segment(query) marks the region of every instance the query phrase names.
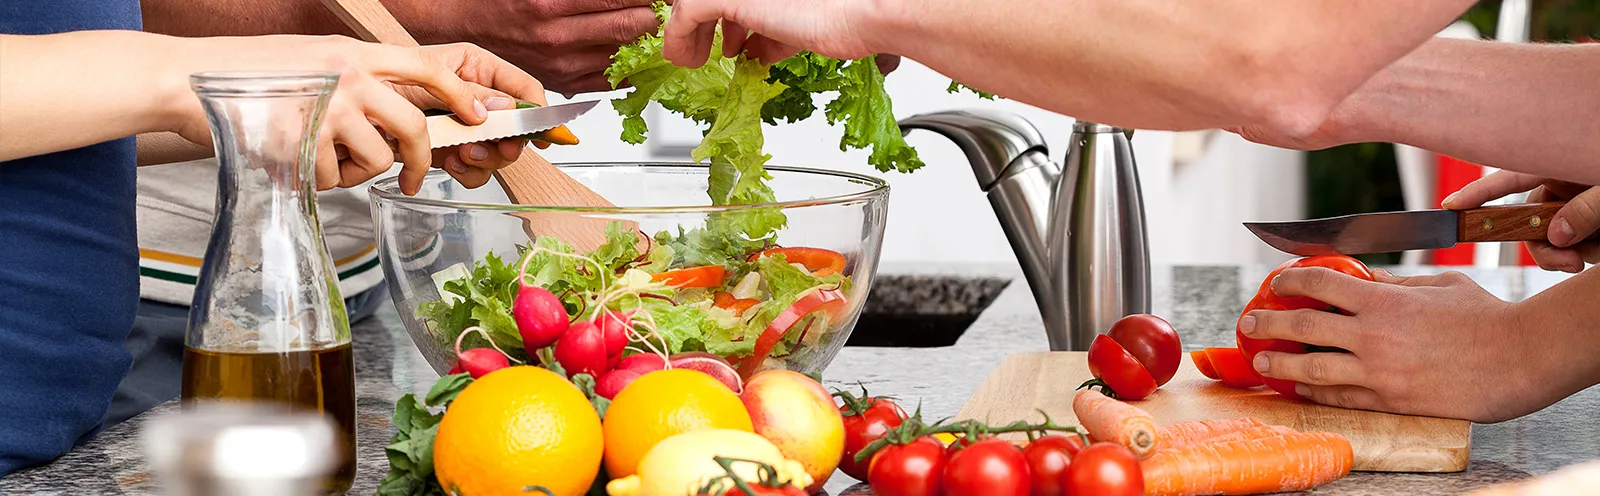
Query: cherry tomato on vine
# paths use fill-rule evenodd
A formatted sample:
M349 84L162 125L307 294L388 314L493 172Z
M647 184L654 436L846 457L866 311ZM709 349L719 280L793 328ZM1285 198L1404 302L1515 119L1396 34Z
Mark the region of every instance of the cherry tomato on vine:
M1110 337L1102 334L1095 337L1088 350L1087 360L1092 375L1110 389L1118 398L1128 400L1138 400L1146 397L1157 389L1158 385L1144 366L1139 363L1135 357Z
M1368 267L1357 259L1342 255L1317 255L1288 261L1276 268L1267 275L1254 298L1248 303L1240 316L1241 322L1245 314L1255 310L1291 310L1310 309L1337 312L1341 311L1325 303L1306 297L1285 297L1276 295L1271 288L1273 280L1286 269L1304 267L1323 267L1368 281L1375 279ZM1274 339L1255 339L1246 337L1243 333L1236 331L1236 338L1246 364L1250 364L1260 351L1267 350L1298 354L1308 352L1307 345L1298 342ZM1282 395L1293 398L1301 397L1293 390L1296 384L1292 381L1262 377L1263 382L1270 388Z
M1166 384L1175 374L1181 361L1182 352L1178 336L1171 324L1157 316L1145 314L1137 314L1127 316L1115 322L1106 334L1138 360L1152 377L1158 386Z
M941 496L941 479L946 462L943 444L931 436L925 436L907 444L886 446L873 455L869 469L868 482L876 496Z
M844 452L838 468L849 476L862 481L867 480L871 460L857 462L855 458L857 453L874 441L882 437L893 428L900 426L907 417L903 409L890 399L866 396L863 390L864 397L860 399L846 393L835 394L844 400L839 409L843 418L845 437Z
M1028 465L1033 496L1064 496L1068 494L1064 485L1064 476L1072 460L1085 447L1082 439L1076 436L1046 435L1030 443L1023 450L1023 456Z
M1106 442L1100 442L1089 446L1078 453L1073 459L1062 480L1067 494L1076 495L1117 496L1141 496L1144 492L1143 476L1136 457L1128 448L1118 444Z
M941 486L946 496L1028 496L1031 492L1031 481L1028 464L1021 449L1005 440L991 438L978 441L961 449L949 457L943 471Z

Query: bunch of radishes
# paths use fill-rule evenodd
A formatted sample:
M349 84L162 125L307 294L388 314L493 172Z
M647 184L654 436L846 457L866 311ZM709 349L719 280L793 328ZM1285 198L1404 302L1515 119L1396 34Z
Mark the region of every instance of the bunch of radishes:
M537 358L539 350L554 346L552 355L570 377L585 373L596 379L596 394L610 399L636 379L650 372L671 368L684 368L704 372L722 381L737 393L742 389L740 378L732 366L721 357L707 353L683 353L669 357L647 344L651 351L643 351L623 358L630 342L646 343L646 336L637 331L636 311L597 310L592 320L573 321L559 298L545 288L527 283L525 275L527 263L535 253L529 253L521 265L518 292L512 304L511 313L528 356ZM458 361L451 374L465 372L475 379L510 365L510 359L498 347L461 350L459 337L456 344ZM461 338L472 331L482 329L472 328L462 333Z

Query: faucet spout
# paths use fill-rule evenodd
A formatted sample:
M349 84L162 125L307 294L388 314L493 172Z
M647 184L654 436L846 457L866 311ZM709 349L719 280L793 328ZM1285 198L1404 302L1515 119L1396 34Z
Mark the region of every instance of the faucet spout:
M1011 245L1039 307L1046 329L1064 329L1067 324L1063 297L1054 285L1053 269L1050 264L1051 248L1047 243L1058 182L1062 176L1060 166L1048 159L1048 150L1042 134L1031 123L1014 113L973 109L916 115L899 122L903 134L918 128L944 135L961 148L968 159L980 188L986 194Z
M1034 125L1021 117L1011 113L979 109L969 109L915 115L898 122L902 135L917 129L932 131L942 135L954 142L966 155L981 189L988 192L998 181L1007 176L1009 166L1031 151L1047 152L1046 141Z

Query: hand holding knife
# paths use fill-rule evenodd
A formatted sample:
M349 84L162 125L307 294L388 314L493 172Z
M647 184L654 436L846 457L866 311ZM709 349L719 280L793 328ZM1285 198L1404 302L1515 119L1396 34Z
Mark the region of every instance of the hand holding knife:
M1430 210L1370 213L1301 221L1244 223L1248 229L1269 245L1281 251L1302 256L1333 254L1357 255L1411 250L1448 248L1462 242L1548 241L1551 219L1567 202L1558 201L1485 207L1463 210ZM1600 241L1600 232L1588 239Z

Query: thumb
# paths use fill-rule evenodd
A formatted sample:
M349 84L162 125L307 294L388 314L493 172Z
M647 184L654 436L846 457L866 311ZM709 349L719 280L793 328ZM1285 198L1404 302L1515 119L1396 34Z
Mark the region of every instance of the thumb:
M1554 215L1549 234L1550 242L1559 247L1568 247L1590 236L1600 229L1600 188L1590 188L1574 197Z
M1528 191L1540 185L1546 180L1542 177L1502 170L1476 180L1449 196L1441 203L1444 208L1454 210L1477 208L1488 202L1510 194Z

